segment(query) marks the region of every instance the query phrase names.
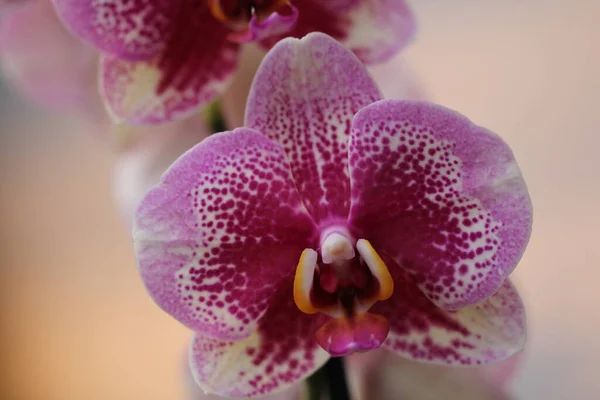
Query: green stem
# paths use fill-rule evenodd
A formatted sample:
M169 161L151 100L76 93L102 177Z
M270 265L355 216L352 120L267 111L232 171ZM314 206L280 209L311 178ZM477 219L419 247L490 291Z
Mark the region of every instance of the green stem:
M224 117L222 110L222 106L220 100L216 100L211 103L205 108L206 120L210 130L211 134L219 132L226 131L227 129Z
M344 367L343 357L333 357L324 366L325 373L328 381L329 393L329 400L350 400L350 395Z
M308 400L351 400L342 358L338 357L332 358L321 368L307 379L307 396ZM324 397L327 393L329 395Z
M307 379L307 400L323 400L323 394L325 391L327 384L327 380L325 375L324 368L321 368L312 375Z

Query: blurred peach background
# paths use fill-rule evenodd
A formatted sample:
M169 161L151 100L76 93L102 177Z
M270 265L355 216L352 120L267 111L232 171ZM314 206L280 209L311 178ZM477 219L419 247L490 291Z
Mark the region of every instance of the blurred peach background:
M524 365L510 389L520 399L599 399L598 368L600 364L600 246L598 242L600 195L600 110L600 2L593 0L412 0L420 22L419 38L404 55L430 91L435 101L455 109L503 136L512 146L529 185L535 206L534 234L529 247L514 277L529 310L529 340ZM0 398L13 400L94 399L183 399L182 358L190 333L155 306L145 292L135 270L128 229L114 206L111 189L113 154L95 137L97 127L46 112L29 105L2 86L0 100Z

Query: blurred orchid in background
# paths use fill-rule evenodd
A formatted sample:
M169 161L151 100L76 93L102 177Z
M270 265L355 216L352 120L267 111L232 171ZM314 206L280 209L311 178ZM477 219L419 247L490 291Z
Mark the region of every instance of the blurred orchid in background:
M161 123L185 117L212 100L224 90L237 66L238 53L242 42L257 41L267 49L283 36L300 37L311 31L321 31L332 35L353 50L365 62L385 61L402 48L413 35L415 24L411 13L403 0L340 0L323 2L311 0L282 1L214 0L199 1L169 0L151 1L147 0L121 1L53 0L59 15L72 31L101 52L100 82L101 94L115 120L141 124Z
M520 299L506 277L516 265L528 241L531 225L531 206L525 185L509 147L497 136L450 110L423 102L381 100L381 95L359 61L347 50L325 34L311 34L300 41L287 39L275 46L258 71L247 103L245 128L213 135L181 156L162 177L160 184L149 192L138 208L134 228L134 242L138 265L145 284L159 306L196 332L190 354L193 375L205 391L230 396L255 396L282 389L308 376L330 357L383 346L407 358L442 364L476 365L505 359L521 349L525 336L524 313Z
M0 0L0 23L2 23L3 18L29 2L31 0Z
M97 54L93 49L85 45L67 31L57 17L50 0L32 0L12 3L10 8L1 8L4 12L0 21L0 67L8 82L25 97L52 110L76 114L96 123L106 123L105 111L97 90Z
M380 350L370 352L354 354L347 359L347 365L349 380L352 384L354 399L359 400L386 399L423 400L459 399L464 400L508 400L513 399L506 387L508 382L513 378L521 362L523 352L496 364L477 367L457 368L434 365L412 361L400 357L396 357L391 353ZM202 396L195 399L202 400Z

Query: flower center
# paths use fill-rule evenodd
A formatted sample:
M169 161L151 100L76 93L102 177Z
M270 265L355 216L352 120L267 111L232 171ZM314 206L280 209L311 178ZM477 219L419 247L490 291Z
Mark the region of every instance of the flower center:
M334 317L316 332L316 339L321 346L333 356L341 356L356 351L370 350L379 347L389 332L389 323L384 317L367 312L376 301L389 299L393 292L393 281L385 264L367 240L361 239L354 241L344 229L325 234L320 247L320 254L312 249L304 249L297 267L294 283L294 301L301 311L308 314L322 312Z
M209 9L215 18L221 21L235 31L243 31L247 28L252 16L256 15L257 19L261 21L265 19L270 15L275 12L281 13L285 14L289 8L290 4L290 0L208 0Z

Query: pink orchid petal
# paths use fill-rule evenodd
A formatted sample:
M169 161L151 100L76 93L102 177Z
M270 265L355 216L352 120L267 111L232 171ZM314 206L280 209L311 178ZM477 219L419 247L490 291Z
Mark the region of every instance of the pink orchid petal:
M283 35L290 31L296 23L298 16L298 9L292 5L291 7L291 14L287 15L284 15L274 12L264 20L260 21L256 14L252 16L248 28L248 30L242 33L232 33L229 37L239 42L245 42L260 41L273 36L279 35Z
M393 273L395 287L394 294L389 300L376 303L370 311L387 317L390 323L390 332L383 346L402 356L419 361L450 365L478 365L491 363L503 360L522 350L525 339L525 314L523 305L515 289L509 281L505 281L498 291L486 300L476 305L463 308L457 311L447 311L439 308L424 296L419 289L402 270L395 266Z
M28 3L35 0L0 0L0 25L3 21L5 17L6 18L13 12L24 6Z
M10 14L0 27L0 63L5 77L22 94L36 102L56 110L80 112L91 118L100 120L104 112L96 87L97 69L97 58L94 51L82 44L68 32L64 28L58 19L49 1L42 0L31 2Z
M241 128L234 131L212 135L181 156L163 176L160 184L149 192L137 210L133 233L135 252L141 274L147 288L159 306L189 327L204 335L225 340L245 338L254 331L256 323L266 310L273 295L283 280L292 278L302 250L313 245L314 224L301 203L289 170L289 164L281 147L253 130ZM292 286L287 290L291 301Z
M455 309L482 301L495 292L520 259L530 236L532 217L532 209L527 190L511 150L497 135L475 125L459 114L442 107L422 102L384 100L373 104L360 111L354 119L350 144L350 167L352 178L352 206L350 220L358 231L357 237L368 237L374 248L389 255L416 281L423 292L438 306L448 309Z
M191 345L191 362L192 372L201 388L208 393L214 393L222 396L241 397L254 397L286 389L295 383L309 376L329 359L329 354L320 348L314 339L314 333L327 317L304 314L298 310L290 295L293 280L289 279L275 294L271 306L262 319L258 329L247 338L240 341L226 341L210 338L197 334Z
M229 83L237 65L239 45L226 40L227 28L213 17L200 17L193 21L196 29L189 29L184 26L173 33L164 52L152 61L130 62L111 56L105 56L102 61L101 80L101 91L111 114L118 121L125 121L137 124L157 124L183 118L214 99ZM195 10L191 5L188 12L204 11L204 15L209 15L207 9ZM198 38L210 38L209 42Z
M178 157L205 138L209 136L209 132L202 114L198 113L190 118L181 120L168 124L144 127L134 126L119 126L116 140L123 136L129 138L138 139L139 143L121 154L114 168L113 179L114 196L121 213L128 225L132 226L135 211L147 192L155 185L159 183L161 176Z
M352 51L365 63L380 63L389 59L407 45L413 39L416 29L416 21L408 5L405 0L362 0L348 13L349 25L346 36L341 42Z
M190 349L188 348L185 355L184 363L182 363L184 377L185 379L185 399L190 400L224 400L224 397L205 393L198 384L192 374L190 367L190 360L189 355ZM303 400L305 390L303 382L299 382L286 389L280 391L273 394L267 395L261 397L262 400Z
M118 122L126 121L130 123L146 125L163 123L183 118L193 113L214 99L230 82L237 63L237 46L231 44L218 49L215 54L201 53L196 55L201 58L182 65L182 82L173 81L163 88L165 74L170 73L158 66L156 62L129 62L108 56L102 57L101 72L101 92L111 115ZM196 67L192 73L190 66Z
M76 35L87 41L100 50L109 54L131 61L152 59L163 48L165 39L169 36L171 30L174 17L173 13L184 0L110 0L106 1L96 0L52 0L59 15L68 28L72 30Z
M350 190L347 166L347 145L352 116L361 108L380 98L379 92L359 61L341 45L324 34L313 33L300 40L284 39L268 53L257 73L248 100L246 112L246 126L259 130L283 146L291 163L293 176L303 202L314 219L319 222L332 218L346 218L349 208Z
M12 9L12 8L21 6L31 1L32 0L0 0L0 10L8 9Z

